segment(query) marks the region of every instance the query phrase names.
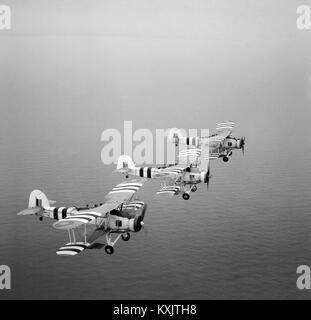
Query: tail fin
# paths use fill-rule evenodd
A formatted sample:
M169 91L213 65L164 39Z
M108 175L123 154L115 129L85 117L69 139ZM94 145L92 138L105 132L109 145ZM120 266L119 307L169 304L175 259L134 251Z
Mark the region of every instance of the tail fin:
M168 141L174 143L176 147L179 145L180 138L184 138L182 132L182 131L177 128L171 128L169 132L167 138L168 136Z
M135 168L135 165L132 159L127 155L121 155L118 159L116 171L114 172L127 172L128 169L132 169Z
M30 195L28 207L30 208L37 207L44 207L42 208L49 207L50 205L50 203L48 199L44 193L42 191L38 190L33 190Z
M28 208L18 213L18 215L37 215L44 210L44 208L50 207L50 202L46 196L42 191L38 190L33 190L30 195L29 198Z

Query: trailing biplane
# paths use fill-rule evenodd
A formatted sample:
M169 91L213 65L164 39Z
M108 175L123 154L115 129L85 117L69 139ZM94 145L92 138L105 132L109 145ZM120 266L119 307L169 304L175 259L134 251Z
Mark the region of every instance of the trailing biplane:
M234 122L222 122L217 125L216 130L217 133L209 136L204 137L186 137L179 134L179 130L175 128L171 129L169 136L171 140L172 140L176 147L180 144L193 146L196 147L201 147L204 145L209 145L209 158L212 159L218 158L222 158L224 162L227 162L232 154L232 151L236 149L241 149L244 156L245 141L245 137L237 138L231 136L232 131L234 126Z
M56 253L59 255L75 255L86 249L103 248L108 255L114 253L114 246L120 237L125 241L130 240L130 232L137 232L141 230L145 222L143 222L147 206L144 202L137 200L133 200L134 195L143 185L145 179L134 179L136 180L127 181L117 185L107 194L105 203L92 208L66 207L58 207L52 206L56 202L48 199L44 193L39 190L32 191L29 198L28 208L18 213L18 215L31 215L38 216L41 221L45 217L59 220L53 224L54 229L67 230L69 237L69 241L66 245L61 247ZM105 237L106 244L96 242L100 237Z
M179 159L177 164L160 167L136 166L132 159L127 155L121 155L118 160L116 172L124 174L127 178L130 176L136 176L149 179L161 179L161 188L157 193L157 195L166 195L170 196L181 195L184 200L188 200L190 197L190 192L196 192L198 183L205 183L208 187L210 176L208 148L204 146L203 149L195 148L182 150L178 156Z

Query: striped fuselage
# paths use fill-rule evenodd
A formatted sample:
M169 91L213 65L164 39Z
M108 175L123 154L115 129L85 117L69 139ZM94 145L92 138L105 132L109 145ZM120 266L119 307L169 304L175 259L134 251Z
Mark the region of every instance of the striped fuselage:
M198 147L200 145L201 141L201 137L192 137L188 136L186 137L181 137L179 138L179 142L185 145L189 145Z
M128 170L128 174L131 175L148 178L155 178L161 171L161 169L153 167L136 167L132 168L129 168Z
M74 214L78 212L77 208L73 207L45 207L44 209L43 216L57 220L60 220L65 218L69 215Z

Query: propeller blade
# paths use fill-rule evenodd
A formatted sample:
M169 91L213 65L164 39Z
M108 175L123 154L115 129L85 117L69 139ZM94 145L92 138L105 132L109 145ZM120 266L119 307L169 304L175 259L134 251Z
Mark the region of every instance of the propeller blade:
M242 137L242 149L243 155L244 157L245 149L245 137Z
M208 162L208 167L206 177L206 186L208 192L209 189L210 175L210 167Z

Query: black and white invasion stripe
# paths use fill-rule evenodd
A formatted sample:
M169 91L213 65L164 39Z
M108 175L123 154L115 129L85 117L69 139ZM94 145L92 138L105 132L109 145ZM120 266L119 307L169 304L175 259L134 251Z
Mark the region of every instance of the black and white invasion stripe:
M97 218L102 216L101 213L95 212L83 212L76 214L68 216L67 216L65 220L68 221L77 221L85 223L89 223L91 221L96 219Z
M158 194L162 194L169 193L174 194L174 195L178 193L180 189L180 186L164 186L166 187L162 187L157 193Z
M225 129L233 129L234 123L235 122L224 122L217 124L216 129L217 131Z
M76 242L78 243L69 243L62 247L58 249L59 250L55 253L58 255L68 255L73 256L71 255L76 255L86 249L87 249L88 246L85 244L81 242Z
M142 185L141 183L131 182L129 183L123 183L119 184L110 191L109 194L112 194L124 192L129 192L134 193L138 191Z
M68 215L78 211L77 210L75 207L50 207L45 209L49 214L50 218L57 220L65 219L67 216Z
M140 209L144 204L144 202L136 201L138 202L131 202L125 205L123 205L123 208L126 209Z

